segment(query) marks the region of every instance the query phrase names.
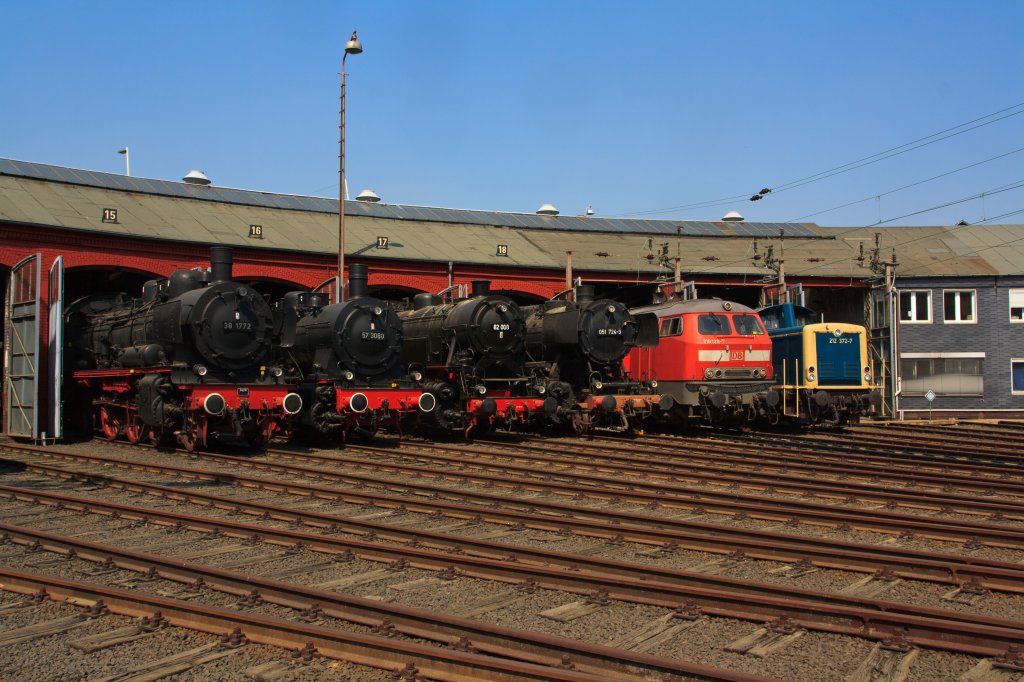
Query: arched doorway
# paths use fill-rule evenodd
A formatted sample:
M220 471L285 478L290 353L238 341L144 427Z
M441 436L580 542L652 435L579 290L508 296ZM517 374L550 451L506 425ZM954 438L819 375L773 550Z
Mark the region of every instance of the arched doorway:
M117 267L86 266L66 268L64 279L64 301L69 303L87 295L103 293L124 293L133 298L141 296L143 284L151 279L161 279L167 276L144 271Z
M308 288L294 282L284 280L265 278L239 278L237 281L250 287L263 296L268 302L272 303L282 298L286 293L294 291L304 291Z

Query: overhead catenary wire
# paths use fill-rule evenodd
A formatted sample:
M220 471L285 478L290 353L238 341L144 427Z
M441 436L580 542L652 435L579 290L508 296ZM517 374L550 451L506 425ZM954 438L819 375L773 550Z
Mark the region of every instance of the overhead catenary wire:
M871 225L851 228L830 236L833 240L837 240L848 234L910 216L928 212L952 205L963 203L986 196L1024 187L1024 181L1016 181L1006 185L950 202L886 220ZM689 270L690 273L697 274L747 262L748 258L744 258L699 269ZM820 264L808 269L813 270L821 269L845 262L850 259L846 257ZM932 233L901 242L900 247L922 240L932 238ZM1003 218L1023 211L1016 211L993 218ZM980 221L976 224L991 221Z
M954 205L996 194L1024 187L1024 181L1016 181L1013 183L959 199L948 202L910 213L879 221L865 227L872 227L909 217L929 212Z
M856 160L772 187L768 186L771 190L766 196L785 191L844 173L948 139L1006 119L1024 113L1024 102L1016 104L937 132ZM637 216L726 205L734 201L750 199L750 191L729 196L683 205L613 214L609 217Z
M1017 149L980 161L958 168L884 192L874 194L864 198L787 220L784 222L796 222L868 201L886 196L966 170L1024 151L1024 146Z

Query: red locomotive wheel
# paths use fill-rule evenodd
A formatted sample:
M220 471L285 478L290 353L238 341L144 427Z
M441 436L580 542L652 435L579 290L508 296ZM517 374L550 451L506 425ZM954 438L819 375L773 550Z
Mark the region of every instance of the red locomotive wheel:
M103 433L106 438L112 441L118 438L122 431L122 427L120 422L114 415L113 409L107 406L100 407L100 426Z
M124 427L124 433L128 441L134 444L151 439L151 427L139 422L137 417L131 419L129 424Z

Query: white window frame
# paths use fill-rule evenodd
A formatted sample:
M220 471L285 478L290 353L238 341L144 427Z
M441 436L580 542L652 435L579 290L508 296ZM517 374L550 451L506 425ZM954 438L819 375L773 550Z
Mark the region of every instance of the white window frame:
M978 359L982 360L980 377L982 382L981 393L952 393L936 391L937 395L946 396L969 397L985 397L985 366L986 352L907 352L900 354L900 361L907 359ZM906 389L903 385L903 380L901 377L899 391L902 395L918 397L927 394L922 390Z
M1024 395L1024 389L1020 390L1013 390L1013 368L1014 364L1020 364L1024 365L1024 358L1011 358L1011 395Z
M1022 305L1016 307L1024 308L1024 289L1018 289L1009 289L1008 299L1009 317L1010 324L1024 324L1024 314L1022 314L1022 319L1013 319L1012 312L1014 307L1013 302L1015 293L1019 298L1018 302Z
M943 324L977 324L978 316L978 301L977 294L975 289L942 289L942 295ZM956 306L958 314L962 313L962 308L960 304L960 294L969 293L972 298L972 305L973 319L968 320L954 319L946 319L945 314L945 299L948 292L956 295Z
M899 317L899 324L932 324L932 312L933 306L931 289L907 289L898 291L899 296L897 313ZM918 294L920 293L926 293L928 297L927 314L926 319L916 319L906 320L902 318L902 295ZM917 309L917 297L913 296L911 309L916 315Z

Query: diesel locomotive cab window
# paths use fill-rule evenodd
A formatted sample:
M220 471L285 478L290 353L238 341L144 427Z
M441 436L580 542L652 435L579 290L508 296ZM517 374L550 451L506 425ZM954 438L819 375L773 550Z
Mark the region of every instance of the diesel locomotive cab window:
M708 314L703 314L698 317L698 332L703 335L727 335L731 333L731 329L728 317L724 315Z
M663 337L676 336L681 334L683 327L681 317L663 319L660 328L660 336Z
M737 334L744 335L762 335L765 333L761 326L759 319L756 315L745 314L733 315L733 324L736 330Z
M944 318L944 323L976 323L975 306L975 292L971 290L948 290L943 292Z
M900 305L900 321L910 323L927 323L931 322L931 291L901 291L899 295Z

